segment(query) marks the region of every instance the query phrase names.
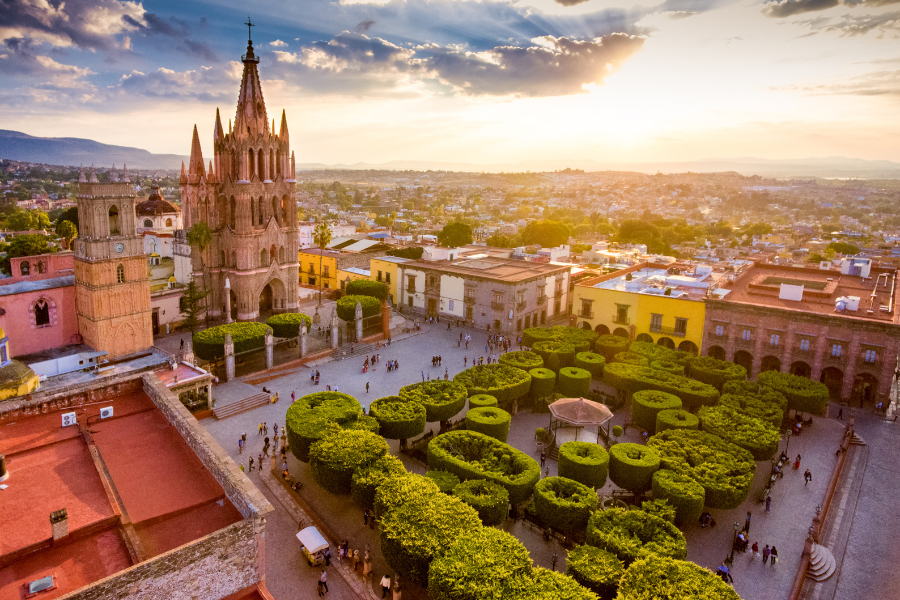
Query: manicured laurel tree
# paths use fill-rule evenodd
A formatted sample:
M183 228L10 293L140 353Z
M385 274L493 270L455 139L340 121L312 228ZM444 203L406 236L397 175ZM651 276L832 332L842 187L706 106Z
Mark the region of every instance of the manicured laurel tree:
M556 374L553 370L545 368L532 369L528 372L532 379L531 382L530 393L532 397L537 399L546 397L551 395L555 388Z
M582 398L588 396L590 392L591 374L586 370L574 367L562 367L559 372L559 392L565 397Z
M676 375L685 376L685 366L674 361L662 360L657 360L650 363L650 368L665 371Z
M566 574L583 586L597 594L601 600L614 600L619 582L624 572L624 564L613 554L605 550L589 545L581 545L574 548L568 552L566 563Z
M543 523L557 530L565 532L571 532L584 529L592 512L597 508L598 498L594 490L588 486L564 477L545 477L534 486L534 509Z
M503 600L510 596L510 589L515 581L529 576L532 569L528 551L515 537L504 531L491 527L477 527L459 535L443 554L432 561L428 575L428 591L432 600Z
M741 600L733 588L712 572L692 562L656 556L649 556L632 564L626 571L619 583L617 600Z
M575 353L575 346L568 342L557 340L548 340L546 341L536 342L532 348L532 351L541 357L545 367L552 368L551 364L557 364L561 367L570 366L573 364Z
M481 522L477 512L454 496L438 493L413 499L388 513L380 520L382 552L389 566L404 576L421 585L427 585L428 569L432 560L442 554L458 536L469 530L481 527Z
M649 362L647 358L639 354L628 351L615 353L611 362L629 364L637 366L645 367L649 366Z
M608 363L604 370L604 379L609 385L632 393L643 390L652 389L673 394L681 398L685 410L694 411L701 406L710 406L715 404L719 396L718 390L712 386L698 381L645 367L639 367L622 363Z
M310 331L312 321L310 317L301 313L283 313L274 315L266 319L266 325L270 326L273 330L273 336L283 338L295 338L299 336L300 323L306 323L306 331Z
M787 409L787 398L780 392L768 386L762 386L755 382L745 381L732 381L725 384L723 388L723 394L730 394L754 399L775 406L784 413Z
M380 518L411 500L441 493L439 487L430 479L418 474L404 473L387 479L378 487L375 494L374 509L375 517Z
M499 408L489 407L482 408L475 408L468 411L465 418L465 426L467 430L479 432L494 438L505 443L507 439L511 422L511 414Z
M534 459L522 452L489 436L477 432L457 430L445 433L435 437L427 446L427 463L430 469L445 470L454 473L463 481L471 479L485 479L497 482L508 490L511 502L516 503L522 502L530 497L534 486L540 478L540 467Z
M677 363L687 368L689 362L695 358L696 354L691 352L678 350L669 350L670 354L667 360Z
M778 405L762 399L762 395L752 394L740 395L725 393L720 397L717 405L729 408L747 416L757 418L771 424L776 427L780 427L783 421L784 413L782 408ZM783 397L780 393L771 390L771 394Z
M632 397L632 421L639 426L644 429L651 432L655 431L657 414L662 410L673 409L682 409L682 403L681 399L671 394L654 390L643 390L634 393Z
M370 296L358 295L348 295L339 299L336 304L336 312L339 318L346 322L353 322L355 319L357 302L361 305L363 318L375 316L380 312L381 306L381 302L376 298Z
M445 471L428 471L424 476L434 482L439 488L441 492L448 494L452 493L453 489L460 483L460 479L452 473Z
M603 370L606 362L605 358L601 355L589 351L587 352L578 352L575 356L573 366L590 372L592 377L598 379L602 377Z
M372 464L388 452L387 442L381 437L369 431L355 430L343 430L315 442L310 449L310 467L314 480L323 488L335 494L350 494L353 473L358 469Z
M674 524L676 515L676 508L664 499L654 499L652 500L646 500L641 503L641 510L649 514L657 516L670 523Z
M388 297L388 289L386 284L381 282L361 279L352 281L346 286L345 295L355 295L370 296L376 298L383 303Z
M424 406L426 411L426 421L431 422L446 421L455 416L464 408L468 395L465 387L455 382L438 380L415 383L400 387L399 396L407 397L418 402Z
M503 486L491 481L475 479L459 483L452 491L452 495L464 502L476 510L483 525L488 526L498 525L507 519L509 508L509 494Z
M658 361L667 361L673 359L674 351L660 345L649 342L640 342L634 341L629 347L629 351L633 353L638 354L646 358L649 362Z
M540 355L534 352L526 351L512 351L500 355L498 363L528 371L531 369L543 367L543 360Z
M496 407L498 406L498 401L494 396L487 394L476 394L469 398L469 408Z
M534 567L531 572L530 577L520 581L521 586L514 595L509 600L598 600L597 595L579 584L569 576L540 567Z
M649 514L641 510L630 510L619 508L595 511L588 522L586 539L587 543L613 553L628 566L634 561L652 554L656 554L672 558L683 559L686 555L686 541L684 535L674 525L655 515Z
M344 429L369 431L376 434L379 434L380 426L377 420L370 416L361 414L356 420L343 426Z
M786 373L782 373L775 371L767 371L759 374L757 378L758 383L770 387L783 394L788 402L788 409L803 412L815 414L823 414L827 406L829 398L829 391L825 383L815 382L806 378Z
M756 465L750 452L713 434L700 431L678 429L660 432L650 438L647 445L659 455L662 467L690 477L705 489L705 506L716 509L735 509L747 498L753 479L753 475Z
M600 445L588 442L570 441L562 444L559 449L558 456L558 473L560 477L564 477L581 483L591 488L602 488L606 483L609 467L609 453Z
M701 485L689 477L667 469L662 469L653 474L652 491L655 500L665 500L675 508L675 525L684 526L696 522L702 513L705 502L705 490Z
M354 473L351 482L351 496L358 508L372 510L374 507L374 500L378 487L388 479L405 474L406 470L401 461L393 455L387 454L368 466L357 469Z
M551 328L533 327L524 330L522 337L522 346L530 348L537 342L559 339L557 334Z
M222 325L198 331L192 335L193 350L196 355L206 360L214 360L224 357L224 346L227 334L231 334L235 353L239 353L264 347L264 340L267 328L267 324L252 322L241 322Z
M613 356L618 353L626 351L629 346L629 340L623 337L609 334L599 336L594 345L595 352L602 355L606 358L607 364L611 362Z
M377 399L370 404L369 415L378 421L380 428L380 434L387 439L404 440L418 435L424 431L426 419L426 408L418 402L407 397L399 396L388 396Z
M688 370L690 377L699 381L712 385L721 391L725 383L729 381L737 381L746 380L747 376L746 370L743 366L730 362L717 359L710 356L698 356L689 361Z
M619 443L612 446L609 451L610 457L610 463L609 474L610 478L618 487L635 492L642 492L651 488L652 474L660 468L660 459L656 452L647 446L631 443Z
M620 437L623 433L623 427L619 425L614 425L612 429L612 435L616 438Z
M669 429L691 429L695 430L699 429L699 423L700 421L698 416L681 409L669 409L660 411L656 416L655 430L655 434Z
M526 372L520 369L497 363L487 365L477 365L459 373L454 377L453 382L464 386L468 392L467 396L479 394L489 394L495 396L501 405L516 400L529 392L531 385L531 376Z
M354 397L343 393L326 391L309 394L298 399L289 406L286 415L286 425L289 448L296 458L304 462L309 462L309 448L312 443L322 438L325 433L350 425L360 417L362 407Z
M759 461L771 459L777 451L780 440L780 432L775 426L766 421L746 415L726 406L701 407L698 413L701 423L701 430L717 435L751 452L755 460Z
M594 331L580 328L561 325L552 326L551 330L561 339L571 343L576 346L576 352L585 351L589 350L600 335Z

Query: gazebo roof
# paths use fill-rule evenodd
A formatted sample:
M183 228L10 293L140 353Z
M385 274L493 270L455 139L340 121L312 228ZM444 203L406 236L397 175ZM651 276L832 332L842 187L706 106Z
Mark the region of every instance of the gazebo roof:
M581 398L561 398L548 406L555 419L579 426L601 425L611 419L613 415L609 408L603 404Z

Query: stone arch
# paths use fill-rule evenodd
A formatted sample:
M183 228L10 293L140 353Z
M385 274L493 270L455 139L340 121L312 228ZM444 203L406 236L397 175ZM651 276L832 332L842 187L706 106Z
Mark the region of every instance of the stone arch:
M229 289L230 301L230 306L231 316L232 320L237 320L238 312L238 302L237 297L233 289Z
M592 330L592 328L590 322L586 321L583 321L581 324L581 328L584 330Z
M853 384L851 400L858 400L862 408L866 403L875 402L878 390L878 378L870 373L860 373L855 376Z
M288 196L283 194L281 201L282 220L281 221L282 225L288 224L289 219L289 211Z
M280 151L277 152L276 171L276 176L281 176L282 172L282 167L283 153Z
M275 218L277 223L281 224L279 205L278 198L273 196L272 201L272 214Z
M29 276L30 274L30 265L29 261L22 261L20 264L20 272L21 276Z
M683 340L678 346L678 350L688 352L696 356L699 351L695 343L689 340Z
M263 149L259 149L257 154L258 158L258 176L261 181L266 179L265 174L265 157Z
M237 268L237 262L236 251L233 250L231 254L231 264L232 268Z
M823 369L819 380L828 387L831 397L835 399L840 399L842 393L844 374L839 368L830 366Z
M125 271L123 263L119 263L116 268L116 279L117 283L125 283Z
M748 352L744 350L740 350L734 353L733 362L743 367L747 370L748 378L751 376L752 370L753 356Z
M46 298L40 297L32 305L32 313L34 320L34 325L38 327L46 326L51 324L51 316L50 314L51 304Z
M153 221L150 219L145 219L143 222L143 226L148 228L152 228L153 226Z
M811 377L812 370L810 365L803 361L796 361L790 365L790 374L802 377L809 378Z
M123 323L118 329L115 336L116 352L116 356L126 355L135 352L137 344L137 338L135 330L131 323Z
M258 197L258 209L257 211L258 225L262 225L264 221L264 208L263 197Z
M270 248L269 254L270 258L270 262L275 261L277 257L277 249L276 247L273 243Z
M630 336L627 330L623 328L616 328L612 333L614 335L628 339L630 338Z
M717 345L715 345L708 348L707 355L718 360L725 360L726 356L726 352L724 348Z
M652 343L654 342L652 336L646 333L642 333L637 335L635 341L639 342Z
M267 252L265 248L260 251L260 266L263 267L267 266L268 262Z
M44 274L46 271L46 266L44 261L43 260L39 260L37 264L37 270L38 274Z
M279 256L278 260L279 264L284 264L285 262L285 250L283 246L282 245L279 249L278 256Z
M781 372L781 359L772 355L768 355L763 358L761 363L760 372L773 371Z
M221 250L220 261L220 266L224 267L227 266L226 261L226 254L225 250Z
M273 312L283 310L286 305L286 288L283 282L277 278L272 278L261 289L259 295L259 313L262 315L267 312Z
M610 334L610 330L609 329L606 325L602 324L598 324L595 328L595 332L596 332L601 335L606 335Z
M167 218L165 224L166 227L172 227L172 220L171 218Z
M248 149L248 180L252 179L256 169L255 164L255 154L253 149Z
M662 337L657 340L656 344L671 350L674 350L676 346L674 342L671 338L666 337Z
M269 156L269 179L274 181L275 177L275 165L276 163L275 158L275 154L274 150L270 149Z
M109 235L120 235L119 211L117 205L112 205L108 211L108 217Z

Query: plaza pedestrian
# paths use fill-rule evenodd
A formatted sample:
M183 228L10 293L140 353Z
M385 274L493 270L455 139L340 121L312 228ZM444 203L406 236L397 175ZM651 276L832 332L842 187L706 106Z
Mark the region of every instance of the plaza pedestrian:
M254 460L252 456L249 459L249 472L253 472L254 464Z
M322 572L320 578L320 582L321 582L324 588L325 593L329 592L328 591L327 580L327 574L325 569L323 567Z
M746 515L744 530L747 534L749 534L752 514L749 510Z
M422 376L422 380L424 383L425 379L425 375L423 370L421 374Z
M799 468L801 461L801 456L802 455L798 454L795 461L793 465L793 469L795 470L799 470Z
M281 467L282 471L287 471L287 466L286 461L283 461Z
M751 558L753 559L757 558L759 555L759 549L758 542L754 542L751 547L751 553L752 551Z
M277 423L274 423L273 426L273 440L277 440L278 436L278 427Z
M544 468L546 459L546 452L542 450L541 454L540 455L540 464L541 468Z
M370 386L369 382L366 382L366 392L368 395Z
M263 431L264 435L268 436L268 429L267 422L264 422L263 425Z
M544 478L548 478L550 476L549 473L549 467L546 467L544 473Z
M778 555L777 548L773 545L771 549L771 563L773 566L777 563L778 559Z
M348 545L348 541L345 539L340 543L338 551L338 561L342 564L347 552Z
M387 574L381 579L380 583L383 589L383 593L381 598L384 599L389 591L390 589L390 578Z
M322 582L321 581L317 581L317 593L319 597L324 597L324 587Z
M733 584L734 582L733 578L730 573L728 568L723 561L718 569L717 573L722 579L726 584L729 583Z
M768 514L770 511L771 505L772 499L771 501L771 496L767 496L766 498L765 505L765 509Z
M259 425L258 430L258 435L262 435L263 431L263 424L262 421Z
M467 368L467 356L464 356L464 368Z
M368 526L369 521L370 517L370 514L368 509L367 508L364 512L364 526Z
M180 349L183 350L184 348L184 341L183 337L180 341Z
M764 548L762 553L763 557L763 563L765 564L767 563L770 556L771 552L769 545L767 544Z
M837 418L838 420L842 420L843 414L843 409L842 405L839 409L837 416Z
M243 445L244 445L243 439L239 438L239 443L238 441L239 449L239 454L242 454Z
M804 472L805 485L806 487L812 478L811 473L809 469L806 469L805 474Z
M330 567L330 548L326 548L324 552L325 565Z
M261 452L258 456L258 460L257 464L260 471L261 471L262 466L263 462L263 455Z

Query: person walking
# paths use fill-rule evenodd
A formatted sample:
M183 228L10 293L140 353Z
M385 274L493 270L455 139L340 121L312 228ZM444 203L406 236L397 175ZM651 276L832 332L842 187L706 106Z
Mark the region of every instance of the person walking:
M322 582L321 581L317 581L317 593L319 597L324 597L324 586Z
M263 455L261 452L258 456L258 463L257 461L258 468L261 472L263 461Z
M239 438L239 443L238 441L239 449L239 454L242 454L242 451L244 443L243 439Z
M802 455L798 454L795 461L793 465L793 469L795 470L799 470L799 468L801 461L801 456Z
M751 547L751 558L754 559L759 556L759 549L758 542L754 542Z
M744 530L747 534L749 534L752 514L749 510L746 515Z
M842 420L843 414L843 408L842 405L839 409L837 416L838 420Z
M254 460L252 456L249 459L249 467L248 472L253 472L254 464Z
M325 560L325 563L326 567L330 566L330 548L326 548L323 555Z
M421 374L422 378L423 383L425 380L425 375L423 370Z
M771 551L769 546L768 544L764 547L763 552L762 554L763 558L763 562L765 565L768 561Z
M811 473L809 469L806 469L805 474L804 472L805 485L806 487L812 478Z
M263 429L263 424L262 421L259 425L258 430L258 435L262 435Z
M382 599L385 598L390 589L390 578L387 574L383 576L380 582L383 590Z
M368 526L370 515L368 508L364 512L364 526Z
M324 592L326 593L328 592L327 579L327 573L325 569L323 567L321 575L319 579L322 584L324 588Z
M777 563L778 559L778 555L777 548L773 545L771 549L771 563L773 566Z
M771 505L772 499L771 501L771 496L767 496L766 498L765 505L765 510L768 514L770 511Z
M542 450L541 454L540 455L540 466L543 468L545 466L546 456L546 452Z
M369 382L366 382L366 391L367 395L369 393L369 389L370 385Z

